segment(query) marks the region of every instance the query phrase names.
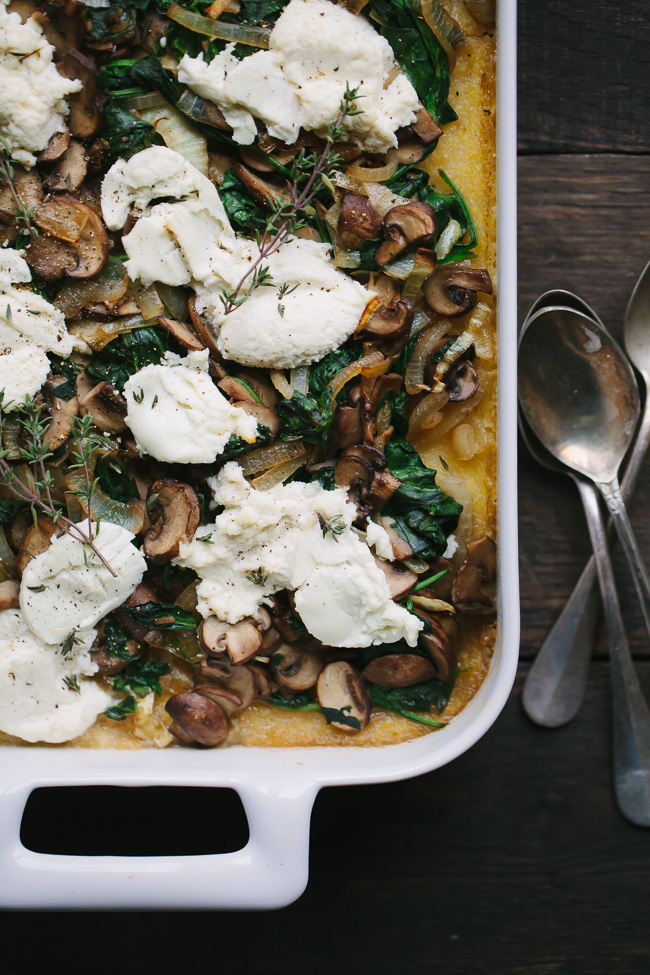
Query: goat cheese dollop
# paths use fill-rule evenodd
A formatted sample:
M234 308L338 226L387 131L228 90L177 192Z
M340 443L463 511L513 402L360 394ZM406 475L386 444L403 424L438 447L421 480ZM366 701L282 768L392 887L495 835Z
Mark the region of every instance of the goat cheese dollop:
M195 570L201 579L197 589L199 613L233 623L253 614L274 592L284 589L295 590L297 606L307 629L325 644L342 647L361 647L404 639L413 647L423 622L391 599L389 587L369 548L351 528L357 514L344 489L325 490L318 484L297 482L279 485L263 492L253 489L246 481L239 466L231 461L210 481L216 504L225 508L201 534L204 539L182 544L176 564Z
M82 89L82 82L71 80L60 74L53 62L54 47L46 40L41 26L32 15L23 24L19 12L7 12L7 0L0 0L0 135L5 141L14 159L29 168L37 161L34 154L45 148L53 134L63 131L68 111L67 96Z
M124 388L128 409L125 421L134 435L138 449L158 460L173 463L212 463L233 435L251 443L256 440L257 420L241 408L232 406L212 381L208 372L209 352L192 352L184 358L168 352L162 364L147 366L130 377Z
M240 60L234 57L232 44L208 63L201 55L193 59L185 54L179 65L178 79L201 96L217 104L234 131L235 142L252 144L257 133L255 119L261 119L270 135L288 144L295 143L301 128L325 134L327 126L336 121L347 85L359 89L358 114L347 117L343 123L353 141L363 148L380 153L397 145L396 130L414 122L419 103L415 89L399 68L390 45L363 16L357 16L328 0L290 0L271 32L268 51L261 51Z
M260 254L256 242L235 236L215 186L178 153L165 147L151 147L113 165L102 184L102 210L109 230L122 227L131 209L141 217L122 241L129 259L125 265L130 277L149 284L157 280L173 286L191 284L196 290L196 307L219 332L216 344L224 357L252 367L290 368L315 362L341 345L355 330L371 296L363 286L337 269L330 259L330 245L303 239L290 239L262 262L268 268L272 284L256 288L247 300L226 315L222 297L223 291L233 291ZM149 207L151 199L175 198Z
M31 272L24 258L13 248L0 249L0 388L3 392L3 411L17 410L26 397L35 395L47 379L50 367L46 352L51 351L62 357L68 357L73 349L73 340L66 330L64 314L39 295L23 287L15 287L30 282Z
M98 526L93 525L93 539L98 549L117 575L113 575L94 552L80 541L66 534L55 539L47 550L30 561L23 572L20 590L20 605L25 621L33 633L46 644L62 643L73 632L92 627L109 612L123 603L141 581L147 567L144 557L132 543L134 535L123 527L103 520ZM79 527L86 531L88 522L81 522Z
M48 645L35 636L18 610L8 609L0 613L0 730L29 742L61 743L73 739L85 732L102 712L115 701L96 682L85 679L97 672L98 668L89 653L95 637L95 629L76 632L73 647L64 655L62 647Z

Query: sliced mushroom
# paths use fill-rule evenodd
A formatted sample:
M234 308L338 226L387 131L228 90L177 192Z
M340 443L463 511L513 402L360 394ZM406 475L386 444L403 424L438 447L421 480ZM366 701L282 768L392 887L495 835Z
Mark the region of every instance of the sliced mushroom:
M227 373L223 360L216 343L216 337L211 327L207 321L196 309L195 297L191 297L188 302L188 308L191 320L194 327L199 338L210 351L211 369L218 378L223 378Z
M483 584L492 582L496 573L496 545L488 535L468 544L467 555L454 580L451 592L451 600L459 612L465 615L492 615L494 611L494 602L492 594L483 588Z
M262 404L274 410L280 399L280 395L273 385L267 374L261 370L249 369L239 369L234 377L243 381L248 384L259 398ZM246 399L245 395L237 398Z
M388 305L380 304L375 310L371 316L363 325L362 329L355 336L363 341L380 342L390 341L391 345L389 354L395 354L401 350L408 338L413 320L413 308L410 301L400 299Z
M232 664L242 664L252 659L260 650L262 646L262 636L260 628L253 619L242 620L235 624L224 623L215 617L209 617L200 624L199 631L199 639L202 646L209 655L220 657L227 654Z
M178 556L181 544L190 542L193 538L200 521L200 505L194 490L187 484L168 478L160 478L151 483L147 497L147 508L152 524L144 539L144 553L155 564L165 564Z
M470 311L476 306L478 292L493 294L493 286L488 270L450 265L437 269L425 282L422 289L424 298L433 311L446 317L457 317Z
M44 163L49 163L58 160L66 151L70 143L70 132L66 124L63 130L52 135L46 147L38 155L39 162Z
M410 126L413 130L424 143L428 145L435 141L443 134L443 130L433 118L430 112L421 103L416 114L416 121Z
M365 667L361 675L371 683L387 687L405 687L432 679L437 675L433 663L420 655L403 653L405 654L389 654L377 658Z
M173 720L169 730L184 743L195 742L203 746L212 747L219 745L226 739L230 728L230 723L226 712L216 702L193 691L187 691L173 696L167 701L165 708Z
M360 405L356 406L338 406L335 412L330 433L329 443L333 451L339 451L360 443L365 438Z
M252 197L267 206L275 205L279 203L286 204L291 202L291 198L287 189L279 187L273 184L267 182L255 173L251 172L247 167L240 163L235 163L233 167L235 173L241 180Z
M106 231L100 218L90 206L68 196L57 196L42 203L35 212L34 221L43 232L31 241L26 254L28 263L48 279L52 280L65 274L75 278L90 278L98 274L105 266L108 256L108 239Z
M81 142L72 139L68 148L52 169L46 178L46 184L51 192L74 192L79 189L87 174L88 166L85 149Z
M249 664L248 667L254 678L256 689L255 699L265 700L270 696L273 691L273 686L269 676L265 668L257 664Z
M210 668L202 665L197 669L194 691L218 703L228 715L233 715L241 712L251 704L257 692L257 686L254 676L246 666L234 666L230 668L229 672L214 670L215 676L210 673Z
M333 715L329 723L334 727L347 732L364 729L369 722L372 708L370 696L364 680L361 675L352 665L345 661L336 661L329 664L321 671L317 684L317 696L321 709L341 712L342 716L358 723L358 727L343 723Z
M98 99L99 73L96 65L77 50L70 48L61 62L57 66L60 73L66 78L81 80L83 87L79 92L74 93L68 97L69 115L69 126L73 136L83 139L89 138L97 134L101 120Z
M394 523L394 519L383 515L380 519L380 524L388 534L394 554L396 559L401 560L412 557L414 553L410 545L399 536L392 526Z
M42 182L39 173L35 170L26 171L22 166L14 166L14 173L13 184L17 195L21 203L30 211L39 206L43 198ZM16 222L16 214L14 209L15 201L8 182L0 187L0 219L14 227Z
M418 581L418 577L416 573L410 570L399 562L391 563L375 557L375 562L384 574L388 583L392 599L397 600L401 599L411 591Z
M0 610L10 609L19 607L19 600L20 586L18 582L14 580L5 580L0 583Z
M55 388L66 381L64 376L53 376L47 382L44 388L45 397L48 403L52 419L48 428L43 436L43 443L49 451L55 451L67 440L72 429L74 419L79 414L79 403L76 395L67 400L61 398L55 395Z
M456 402L465 401L471 398L477 392L479 385L479 381L477 372L470 360L457 360L448 371L444 379L445 386L449 395L449 400Z
M243 401L251 403L258 403L259 401L256 394L249 389L245 383L231 376L224 376L217 384L224 394L232 401Z
M187 324L174 319L170 319L164 316L159 316L157 321L173 338L190 351L200 351L206 348L206 346L193 329ZM126 312L120 312L122 315Z
M52 537L58 533L58 529L54 522L48 517L41 515L38 520L36 525L32 524L25 534L17 559L17 571L21 576L30 561L47 550L51 545Z
M348 488L351 498L362 513L367 513L374 503L381 506L402 483L387 470L385 457L381 451L374 447L366 444L350 446L344 450L336 464L335 475L335 483L337 487Z
M457 663L457 654L452 642L445 630L434 614L427 614L430 632L420 634L419 641L420 645L424 644L427 648L434 666L436 678L444 683L450 682L454 676Z
M10 525L5 529L11 546L17 553L20 549L26 533L33 524L33 515L29 506L25 506L20 509Z
M267 428L270 433L269 439L274 440L280 430L280 422L276 412L260 403L241 400L232 403L233 407L242 409L246 413L255 417L258 424L258 428L262 426Z
M387 469L376 473L373 480L370 492L370 499L373 505L376 509L381 510L392 496L400 487L402 482Z
M433 244L435 240L436 226L435 212L431 206L425 203L416 202L395 206L385 214L382 224L383 235L386 239L379 248L376 255L377 262L381 267L391 260L408 247L416 244L420 245Z
M382 217L370 202L368 198L355 193L344 193L341 199L341 207L337 227L337 243L339 247L348 250L358 249L365 240L376 238L381 235Z
M304 691L316 685L316 683L325 663L323 655L317 652L308 651L295 646L283 644L275 650L272 662L272 672L274 680L283 688L295 691Z
M126 398L110 383L105 381L99 383L84 395L79 398L79 411L82 416L91 415L93 423L101 432L114 434L122 432L127 429L125 421L128 408Z

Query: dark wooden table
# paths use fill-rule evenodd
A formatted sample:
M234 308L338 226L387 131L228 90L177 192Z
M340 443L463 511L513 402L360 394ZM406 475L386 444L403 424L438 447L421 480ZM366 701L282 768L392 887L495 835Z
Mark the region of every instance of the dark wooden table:
M531 660L570 591L588 553L588 538L578 500L570 481L542 472L523 454L520 462L522 643L519 676L507 708L490 732L467 754L436 773L395 785L325 790L318 798L313 817L311 874L308 890L299 902L279 913L169 916L158 914L6 915L2 969L9 975L45 965L50 970L109 972L177 971L180 966L235 975L276 975L297 970L319 975L338 973L485 973L489 975L633 975L650 972L650 833L629 825L618 813L612 796L607 647L601 634L592 667L587 699L576 721L552 733L531 726L521 711L520 693ZM536 295L551 287L569 287L590 302L617 335L634 280L650 256L650 148L649 8L646 0L521 0L519 59L519 244L520 318ZM229 820L224 811L170 803L165 823L153 805L134 827L139 835L225 834ZM628 581L623 581L622 600L641 679L650 695L650 652ZM632 511L642 550L650 556L650 462L642 477ZM98 830L130 827L128 809L94 807Z

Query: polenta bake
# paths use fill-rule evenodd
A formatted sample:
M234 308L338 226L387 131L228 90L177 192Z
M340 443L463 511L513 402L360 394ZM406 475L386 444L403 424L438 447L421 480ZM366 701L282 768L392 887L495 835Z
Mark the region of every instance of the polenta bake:
M472 698L488 671L494 644L496 430L494 25L492 4L475 0L244 0L33 2L0 0L0 370L2 450L0 460L0 738L4 744L41 743L110 748L246 745L379 745L407 740L444 726Z

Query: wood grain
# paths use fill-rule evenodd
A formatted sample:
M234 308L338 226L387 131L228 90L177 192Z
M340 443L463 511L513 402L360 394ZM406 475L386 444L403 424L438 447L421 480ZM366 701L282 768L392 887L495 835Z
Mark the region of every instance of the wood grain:
M518 56L519 87L518 131L520 151L525 154L598 152L649 153L648 120L650 116L650 73L648 69L648 48L650 44L650 23L647 0L539 0L522 0L518 5L519 27Z

